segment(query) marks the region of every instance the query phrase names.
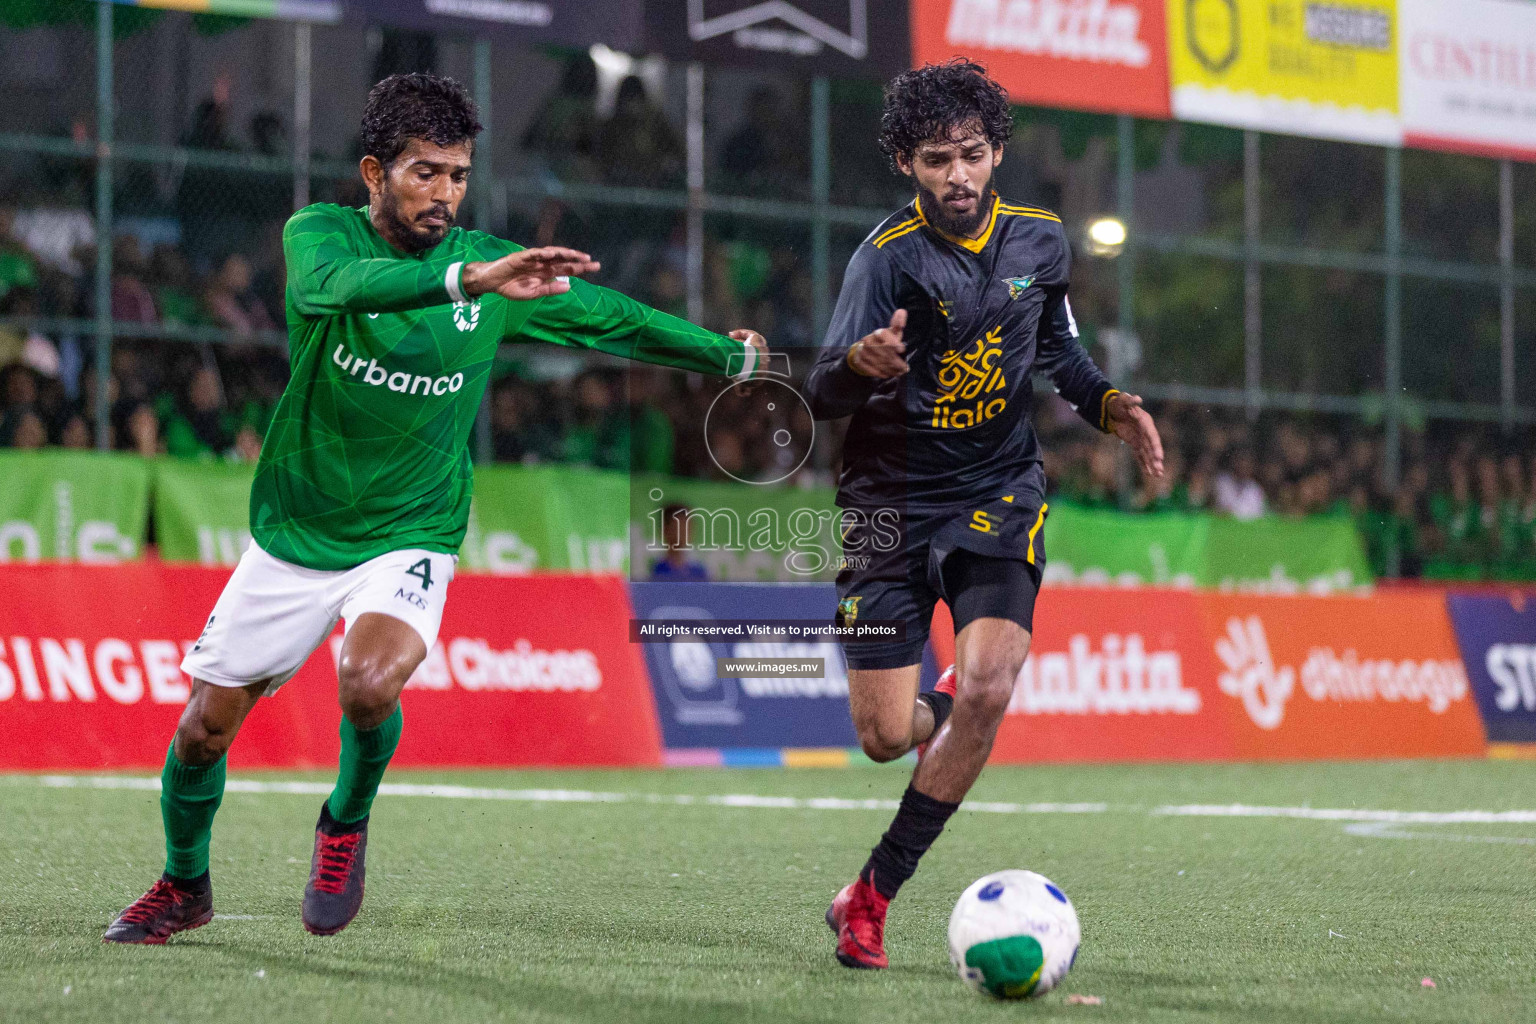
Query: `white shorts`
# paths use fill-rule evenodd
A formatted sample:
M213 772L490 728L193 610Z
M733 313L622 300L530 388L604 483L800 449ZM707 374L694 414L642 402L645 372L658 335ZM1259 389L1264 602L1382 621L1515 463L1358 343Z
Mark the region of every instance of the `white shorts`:
M200 638L184 658L180 669L189 676L218 686L241 687L265 681L270 696L299 670L312 652L330 636L339 618L347 630L362 613L377 612L392 616L416 629L429 652L437 641L448 588L456 567L457 556L417 549L405 549L384 554L348 570L327 571L304 568L276 559L252 543L246 550L220 596Z

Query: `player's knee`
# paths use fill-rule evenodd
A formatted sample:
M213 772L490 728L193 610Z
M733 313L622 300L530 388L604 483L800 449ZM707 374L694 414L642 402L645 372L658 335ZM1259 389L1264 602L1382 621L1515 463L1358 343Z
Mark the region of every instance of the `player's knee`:
M173 743L177 759L184 765L195 767L203 767L214 764L228 751L235 734L235 728L194 707L189 707L180 720Z
M858 732L862 751L875 763L884 763L897 759L904 755L912 747L910 726L904 730L893 724L875 721L858 724Z
M383 722L393 711L401 690L400 668L392 662L368 657L344 656L339 667L339 697L343 712L356 727L366 730Z
M1014 683L1022 666L1023 654L1010 656L995 654L980 654L960 670L956 704L965 706L982 720L1001 720L1012 698Z

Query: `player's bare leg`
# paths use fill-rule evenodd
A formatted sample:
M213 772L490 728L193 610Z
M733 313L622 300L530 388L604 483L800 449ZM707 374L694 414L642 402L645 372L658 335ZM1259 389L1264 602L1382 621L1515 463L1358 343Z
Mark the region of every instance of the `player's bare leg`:
M243 721L265 690L264 682L244 687L223 687L196 679L172 742L162 776L161 804L167 844L167 867L160 880L113 921L102 940L121 943L162 944L170 935L205 925L213 916L211 881L208 865L212 821L223 796L225 756Z
M937 800L959 804L974 783L985 764L1012 695L1013 686L1028 654L1031 634L1012 620L982 617L964 626L956 641L956 693L953 712L928 745L928 750L913 776L914 788Z
M363 904L368 818L372 802L401 732L400 695L408 679L428 654L418 631L400 619L380 613L364 613L351 624L338 661L339 697L343 711L341 764L335 789L323 806L317 824L310 878L304 893L302 917L305 928L313 934L333 935L349 925Z
M889 902L952 815L983 769L1029 648L1030 633L1012 620L984 616L965 625L957 638L957 660L953 670L953 711L944 716L947 705L917 698L919 666L850 672L850 703L863 748L874 760L890 760L919 743L927 747L890 829L886 832L857 880L838 893L826 917L838 937L837 958L846 966L878 970L888 965L883 946L884 924Z

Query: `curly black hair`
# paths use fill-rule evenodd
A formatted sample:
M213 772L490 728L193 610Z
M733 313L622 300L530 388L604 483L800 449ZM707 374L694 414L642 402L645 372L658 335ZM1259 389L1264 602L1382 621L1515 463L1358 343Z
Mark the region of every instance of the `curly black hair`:
M370 92L362 118L361 137L363 153L376 157L386 168L400 155L411 138L421 139L444 147L474 140L483 127L478 120L476 106L463 86L453 79L426 73L393 74L377 83Z
M1011 138L1013 122L1007 94L999 84L987 77L984 67L960 57L945 63L928 65L899 74L885 87L879 146L898 170L897 157L909 160L918 146L927 141L952 139L961 132L977 126L991 146L1001 146Z

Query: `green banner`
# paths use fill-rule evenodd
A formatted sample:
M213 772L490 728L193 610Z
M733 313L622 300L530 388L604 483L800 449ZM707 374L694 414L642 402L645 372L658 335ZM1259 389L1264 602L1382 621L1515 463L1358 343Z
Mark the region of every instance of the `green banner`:
M248 516L254 465L163 459L156 461L153 503L157 541L162 559L174 562L193 562L210 566L234 566L250 540Z
M1359 534L1348 518L1320 517L1293 520L1274 517L1245 522L1217 516L1171 513L1131 515L1112 510L1087 509L1061 502L1052 503L1046 530L1047 581L1085 585L1156 585L1272 593L1329 593L1371 585L1372 579Z
M503 574L518 574L547 569L596 572L628 572L626 535L629 512L629 478L623 473L560 467L493 466L476 469L474 499L461 559L466 569Z
M151 463L139 457L104 453L50 450L46 451L0 451L0 562L54 560L112 564L141 556L148 521Z
M475 496L461 559L466 570L510 574L547 570L629 573L642 580L664 553L662 509L678 503L689 508L691 559L704 565L711 579L729 581L822 581L834 579L841 552L831 489L789 489L552 466L490 466L476 471ZM1053 501L1046 529L1047 581L1057 584L1116 586L1154 585L1281 593L1341 591L1370 585L1371 577L1358 533L1346 518L1264 519L1250 523L1203 515L1168 513L1134 515ZM246 520L251 468L160 459L156 464L154 510L162 558L216 565L233 565L249 538Z

